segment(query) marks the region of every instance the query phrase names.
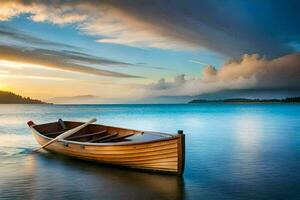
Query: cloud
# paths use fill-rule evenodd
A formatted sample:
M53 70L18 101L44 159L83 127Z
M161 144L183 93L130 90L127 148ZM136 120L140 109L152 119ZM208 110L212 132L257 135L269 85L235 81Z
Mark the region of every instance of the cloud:
M55 24L63 24L74 23L82 21L86 18L87 15L74 12L72 7L69 3L65 3L62 1L54 1L50 2L42 1L31 1L23 0L25 1L17 0L4 0L1 2L0 13L0 20L4 21L6 20L10 20L11 18L25 13L30 14L30 19L37 22L41 22L46 21L51 22Z
M23 31L8 26L0 25L0 36L6 38L16 41L19 41L28 44L32 45L33 44L41 46L47 46L59 48L64 48L76 50L79 50L80 48L75 46L62 43L58 42L55 42L47 40L37 37L32 36L23 32Z
M246 54L238 60L230 60L226 62L218 69L214 68L213 66L209 65L204 68L200 77L186 80L183 74L174 78L174 81L168 82L163 78L156 83L150 84L144 88L146 94L147 93L151 96L180 96L187 95L191 96L198 95L205 93L212 93L224 90L282 90L282 89L289 90L300 90L300 53L296 53L270 60L259 56L258 54L248 55Z
M56 77L46 76L41 76L25 75L17 75L6 73L1 73L1 70L0 72L0 77L12 78L19 79L28 79L33 80L31 79L44 80L48 80L61 81L72 80L72 79Z
M104 58L97 56L90 55L82 52L83 49L76 46L71 45L58 42L54 42L34 36L30 35L26 33L21 30L8 26L0 25L0 36L3 40L3 42L0 42L0 45L7 45L11 43L6 39L11 39L15 44L18 40L22 45L26 44L26 46L30 46L35 48L38 47L48 48L54 47L59 54L60 55L64 55L68 59L78 62L89 64L100 65L105 65L121 67L133 67L148 68L152 69L167 70L164 67L148 66L147 63L135 63L135 64L114 60ZM52 51L51 54L55 54L55 51Z
M65 59L67 59L79 62L83 62L91 64L105 65L114 66L135 66L135 65L130 63L113 60L108 59L100 57L94 56L80 52L75 51L63 50L59 52L53 51L51 53L56 55L54 56L64 56ZM48 50L43 50L46 51Z
M100 69L93 67L91 67L87 64L93 63L101 66L106 65L127 65L127 63L120 62L106 59L102 58L94 57L78 52L66 51L48 50L36 48L28 48L16 46L10 46L0 45L0 60L6 60L16 62L26 63L38 65L61 70L76 72L84 73L92 75L101 76L106 76L124 78L142 78L138 76ZM82 62L84 64L78 64Z
M32 21L39 22L47 22L60 25L75 24L81 32L97 37L97 41L103 43L110 43L145 48L156 48L178 50L187 50L205 48L232 57L238 57L246 53L265 55L272 58L295 52L295 47L290 44L300 44L300 29L297 23L300 19L298 10L300 1L292 0L286 1L280 0L275 3L271 1L248 1L230 0L222 2L215 0L204 0L200 1L192 0L167 1L153 0L132 1L126 0L95 1L91 0L83 1L65 1L61 0L51 1L3 0L0 6L0 21L9 20L16 16L27 13Z

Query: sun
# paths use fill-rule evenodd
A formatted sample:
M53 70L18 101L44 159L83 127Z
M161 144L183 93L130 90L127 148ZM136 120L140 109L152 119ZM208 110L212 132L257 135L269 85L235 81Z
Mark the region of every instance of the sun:
M0 91L9 91L9 87L7 85L0 83Z

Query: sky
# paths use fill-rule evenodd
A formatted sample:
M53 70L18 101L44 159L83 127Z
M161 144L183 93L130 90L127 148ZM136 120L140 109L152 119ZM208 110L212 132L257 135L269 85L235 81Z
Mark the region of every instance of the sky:
M83 96L84 98L76 98L77 102L91 98L91 103L119 103L141 101L164 98L165 102L173 102L184 97L192 98L207 94L224 94L224 91L235 91L235 96L253 94L256 90L260 96L265 91L274 96L300 94L300 2L296 0L247 0L226 0L222 1L210 0L179 0L175 1L153 0L99 0L75 1L68 0L40 1L20 0L2 0L0 6L0 90L12 91L21 95L48 101L58 100L62 103L67 102L66 97Z

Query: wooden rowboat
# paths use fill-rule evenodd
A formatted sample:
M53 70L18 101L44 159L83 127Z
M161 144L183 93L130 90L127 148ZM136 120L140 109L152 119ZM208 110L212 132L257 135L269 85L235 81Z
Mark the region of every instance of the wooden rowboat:
M180 175L182 175L184 170L185 156L185 136L181 130L175 135L171 134L145 131L135 130L109 126L94 124L90 124L69 137L57 141L44 148L47 149L46 150L81 159L95 161L107 164L115 165L138 169L170 173ZM64 121L60 120L56 122L37 125L30 121L28 124L31 128L34 136L39 144L43 146L45 144L66 131L84 124L83 122Z

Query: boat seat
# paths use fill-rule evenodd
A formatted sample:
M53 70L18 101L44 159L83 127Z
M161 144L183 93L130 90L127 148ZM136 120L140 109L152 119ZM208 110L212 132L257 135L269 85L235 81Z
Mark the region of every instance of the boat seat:
M62 131L58 131L54 132L44 133L45 137L46 136L59 135L65 132L66 131L68 130L64 130Z
M118 134L116 131L115 133L109 134L105 136L102 137L89 140L88 142L92 143L93 142L102 142L102 141L107 139L113 137L117 136Z
M107 132L107 130L101 130L101 131L93 133L80 135L67 138L65 139L69 140L73 140L80 139L88 137L90 137L103 134Z
M135 134L133 133L129 133L131 134L122 135L110 138L109 138L105 140L100 141L102 142L110 142L120 140L131 136Z

